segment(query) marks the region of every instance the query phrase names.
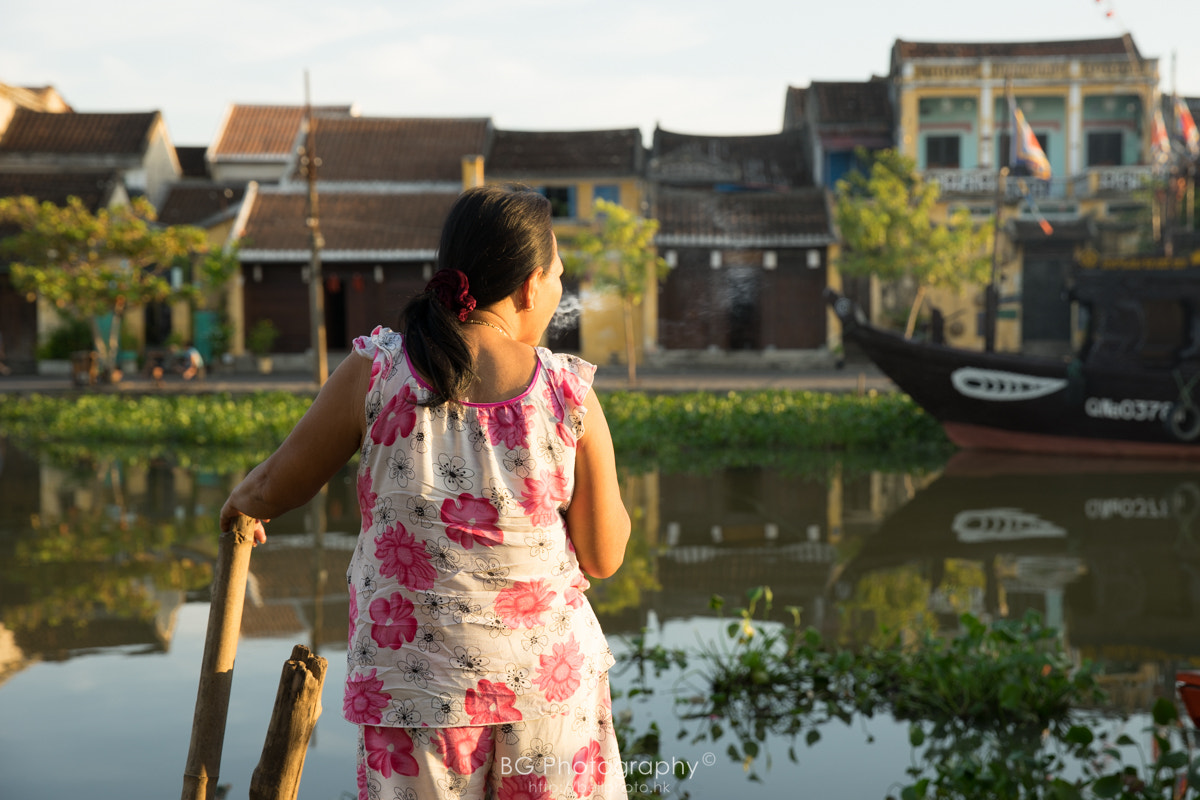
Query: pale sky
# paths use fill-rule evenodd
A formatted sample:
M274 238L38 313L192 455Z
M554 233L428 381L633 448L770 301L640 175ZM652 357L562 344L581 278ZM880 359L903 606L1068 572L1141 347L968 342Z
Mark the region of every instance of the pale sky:
M161 110L176 145L208 145L229 103L302 104L307 68L314 104L355 104L365 116L491 117L497 127L514 130L576 130L638 127L648 143L655 125L684 134L768 134L780 130L787 87L823 80L862 80L887 71L893 41L1011 41L1104 38L1130 32L1143 56L1158 57L1163 91L1171 91L1173 70L1179 94L1200 96L1199 0L745 0L338 0L334 2L237 0L194 2L61 0L40 3L10 0L0 3L0 82L24 86L53 85L78 112Z

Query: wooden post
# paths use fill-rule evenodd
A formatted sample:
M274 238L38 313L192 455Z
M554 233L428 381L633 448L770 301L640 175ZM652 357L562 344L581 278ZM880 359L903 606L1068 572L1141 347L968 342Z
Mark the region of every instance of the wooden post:
M321 695L328 660L315 654L305 646L297 644L293 649L291 658L284 666L266 739L260 761L253 774L249 794L250 800L296 800L309 741L321 712Z
M240 629L245 591L253 542L253 520L243 516L236 521L231 532L221 532L218 558L214 578L209 618L194 716L191 741L184 776L182 800L211 800L215 797L232 681L232 674Z

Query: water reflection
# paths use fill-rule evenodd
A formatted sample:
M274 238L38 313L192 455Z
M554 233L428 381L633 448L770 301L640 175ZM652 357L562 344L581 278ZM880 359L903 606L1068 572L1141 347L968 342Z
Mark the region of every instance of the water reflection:
M967 611L982 617L1018 617L1031 608L1065 631L1069 642L1083 657L1150 660L1190 658L1200 655L1200 643L1189 630L1200 616L1200 546L1195 518L1200 511L1200 478L1184 464L1090 460L1046 459L962 453L948 462L945 472L884 521L840 571L833 591L847 609L884 575L908 569L921 579L925 596L911 599L908 609L915 616L932 615L940 619Z
M595 583L590 595L610 636L651 631L689 643L716 632L708 599L721 593L735 606L749 587L771 585L777 608L800 606L806 623L843 642L869 641L882 624L895 629L954 629L963 610L984 618L1020 616L1031 607L1062 628L1073 651L1111 666L1115 707L1144 711L1155 695L1170 696L1175 667L1200 660L1200 643L1191 631L1200 617L1199 478L1182 465L1038 460L959 455L936 476L826 469L741 468L701 475L651 473L623 476L623 493L637 529L625 566L611 579ZM183 742L155 757L169 766L167 782L183 768L201 643L176 644L180 619L200 616L216 552L215 513L240 475L184 469L174 459L136 460L98 455L65 463L30 455L0 440L0 719L29 707L53 718L69 714L47 664L100 653L104 670L127 671L131 658L167 657L157 671L187 710L169 723ZM254 641L308 643L333 664L320 735L348 749L344 771L322 783L309 775L322 762L310 759L301 797L334 797L351 787L352 742L336 727L347 612L343 577L359 526L353 475L344 470L314 502L271 523L269 543L254 552L243 623L243 652L253 652ZM278 660L240 661L238 680L265 683L266 708L244 741L231 731L226 749L257 753L286 644L278 646ZM0 797L45 780L53 754L43 759L0 755ZM147 786L146 798L177 790L178 783ZM662 701L650 718L661 720L671 714L671 703ZM0 734L0 752L15 740L10 730ZM53 795L93 786L81 779ZM174 660L195 649L194 664ZM121 797L142 796L125 786ZM696 799L708 789L692 786Z

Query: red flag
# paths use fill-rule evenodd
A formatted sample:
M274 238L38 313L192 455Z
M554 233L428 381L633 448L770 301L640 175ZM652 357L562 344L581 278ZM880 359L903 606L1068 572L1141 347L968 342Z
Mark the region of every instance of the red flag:
M1050 163L1030 125L1026 121L1022 112L1011 95L1008 99L1012 118L1012 128L1009 160L1011 165L1025 167L1031 177L1049 181L1052 173Z
M1200 155L1200 133L1188 106L1181 98L1176 97L1174 101L1176 120L1180 137L1184 144L1187 151L1193 158Z
M1170 145L1169 136L1164 121L1161 109L1156 109L1152 126L1151 141L1151 154L1154 162L1161 165L1166 163L1170 157Z

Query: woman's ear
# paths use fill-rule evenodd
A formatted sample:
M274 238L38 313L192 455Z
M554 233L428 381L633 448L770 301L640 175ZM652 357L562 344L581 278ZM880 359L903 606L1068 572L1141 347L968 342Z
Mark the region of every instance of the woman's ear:
M520 312L529 310L533 308L538 289L538 277L540 274L540 270L534 270L522 284L517 293L517 311Z

